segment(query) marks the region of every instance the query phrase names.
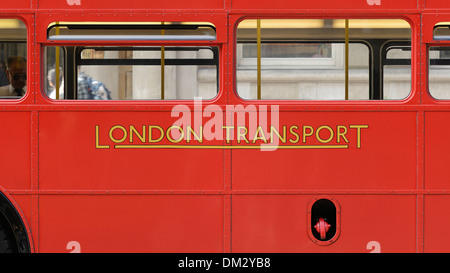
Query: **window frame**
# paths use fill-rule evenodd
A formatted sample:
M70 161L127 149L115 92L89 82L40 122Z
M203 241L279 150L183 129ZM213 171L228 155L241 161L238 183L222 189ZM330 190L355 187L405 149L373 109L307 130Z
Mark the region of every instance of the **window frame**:
M165 40L159 39L134 39L106 39L102 40L90 39L86 40L72 39L74 40L60 39L52 40L46 37L45 41L40 43L41 52L45 52L47 47L55 46L66 47L64 46L83 47L106 47L110 46L125 47L147 47L204 47L215 48L217 49L216 82L217 88L215 91L215 96L212 98L204 99L201 101L210 102L216 101L220 97L223 92L223 84L222 75L223 65L222 63L224 43L221 37L219 37L214 25L214 22L210 21L208 26L212 26L216 32L215 39L196 39L190 40L188 35L185 40L175 39L169 39ZM139 102L155 102L172 103L182 101L192 101L199 98L180 99L167 99L163 100L159 99L122 99L102 100L102 103L115 102L124 102L128 103ZM68 99L58 100L50 98L46 95L45 82L42 86L42 94L47 101L56 102L65 102L69 101L84 102L96 102L101 100L86 100ZM43 58L42 60L42 71L47 71L46 67L47 63ZM44 82L46 79L46 75L42 75L41 78ZM47 29L48 30L51 25L57 21L52 21ZM102 22L94 22L97 23L102 24ZM121 21L116 23L120 25ZM70 22L75 24L76 22ZM65 70L65 76L67 75ZM196 22L191 22L192 24Z
M399 99L380 99L372 98L372 90L369 99L360 99L350 100L338 99L334 100L326 99L321 100L317 99L306 100L302 99L247 99L240 96L238 88L238 78L237 73L238 69L243 68L245 69L245 66L240 65L240 60L235 60L233 70L234 68L234 92L240 101L245 102L251 101L254 102L265 102L276 101L285 104L296 103L294 104L303 103L335 104L337 103L352 104L381 102L390 104L395 103L411 101L413 97L417 95L417 84L415 80L414 72L417 68L416 62L411 62L410 74L411 78L410 90L407 96ZM395 14L389 17L367 16L363 18L350 15L345 17L339 16L328 17L326 16L317 16L312 14L305 17L293 17L291 16L283 17L251 15L237 17L234 26L234 49L237 55L238 47L238 27L240 23L246 20L254 20L259 19L263 20L268 19L275 19L279 20L288 19L299 19L340 20L346 19L353 20L394 20L403 21L410 31L410 35L408 41L412 44L418 39L417 28L415 24L415 19L410 16L406 16L401 14ZM411 46L411 60L416 60L416 47ZM359 38L353 41L368 45L370 51L374 49L366 43L364 39ZM401 40L401 38L397 39L386 39L386 43L389 42ZM301 65L296 68L302 69ZM296 69L293 67L288 67L287 68ZM381 78L384 73L380 73ZM374 53L370 52L371 57ZM326 43L328 40L324 40Z

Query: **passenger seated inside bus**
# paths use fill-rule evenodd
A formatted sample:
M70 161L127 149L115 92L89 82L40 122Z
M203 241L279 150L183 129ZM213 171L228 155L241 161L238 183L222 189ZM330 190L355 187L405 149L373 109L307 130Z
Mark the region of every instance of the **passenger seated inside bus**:
M23 96L26 92L27 77L26 76L26 59L20 56L16 56L8 58L7 62L6 75L10 83L9 85L4 86L0 87L0 96Z

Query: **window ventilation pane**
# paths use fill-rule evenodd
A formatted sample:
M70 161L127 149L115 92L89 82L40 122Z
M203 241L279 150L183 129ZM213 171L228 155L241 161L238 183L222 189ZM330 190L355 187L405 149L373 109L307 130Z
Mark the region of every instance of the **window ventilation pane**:
M433 32L433 39L436 40L450 40L450 22L442 22L444 23L439 23L434 27Z
M66 24L63 23L59 24L54 24L49 27L47 35L48 39L54 41L62 40L83 41L105 41L112 40L116 41L127 40L135 40L133 41L145 40L149 41L164 40L176 41L181 40L207 41L216 40L216 34L214 26L206 23L202 24L172 23L132 24L126 23L122 24L118 23L111 24L105 23L101 24L89 23L76 23Z

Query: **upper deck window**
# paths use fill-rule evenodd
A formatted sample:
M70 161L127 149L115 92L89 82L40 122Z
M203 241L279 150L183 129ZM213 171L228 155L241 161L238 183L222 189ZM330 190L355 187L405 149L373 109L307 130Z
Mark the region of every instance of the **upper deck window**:
M26 60L27 54L27 47L26 43L27 35L27 31L25 25L22 21L15 19L0 19L0 99L20 99L27 91L27 64Z
M240 97L246 99L309 100L336 100L403 99L407 97L411 88L410 50L411 32L410 26L406 21L398 19L251 19L240 22L237 28L236 63L237 92Z
M115 25L104 24L91 26L84 24L66 24L50 26L48 33L51 40L69 41L78 40L77 46L47 46L45 51L47 63L46 68L47 81L45 86L47 96L53 99L108 100L189 100L196 98L211 99L218 94L218 87L219 47L210 45L210 41L215 39L215 31L213 26L205 24L164 23L154 24L129 24ZM106 44L102 46L86 46L81 42L90 40L103 41L130 41L125 46L110 46ZM195 45L178 45L172 41L189 42L195 41ZM152 45L146 45L141 43L133 45L133 41L151 41ZM164 44L167 40L172 42L168 45ZM154 41L162 41L155 45Z

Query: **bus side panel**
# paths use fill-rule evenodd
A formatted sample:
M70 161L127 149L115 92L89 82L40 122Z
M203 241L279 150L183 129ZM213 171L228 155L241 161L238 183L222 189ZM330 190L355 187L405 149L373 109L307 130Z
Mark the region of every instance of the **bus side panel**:
M175 8L178 10L191 9L224 9L224 1L220 0L210 0L206 1L198 0L185 1L181 0L153 0L150 2L146 2L138 0L130 0L126 1L114 0L110 0L106 1L78 1L78 7L85 9L103 9L107 6L108 8L115 9L168 9ZM65 9L71 7L68 3L71 1L61 1L57 2L50 0L39 0L39 7L42 9L56 9L60 8Z
M425 211L424 228L424 250L427 252L450 252L450 239L444 233L445 227L450 226L450 219L445 216L445 208L450 207L450 197L448 194L450 187L449 179L450 175L450 169L448 164L450 161L450 143L447 138L450 134L450 128L449 124L450 118L450 113L444 112L425 112L425 181L424 185L426 190L433 190L440 191L442 195L426 195L424 207Z
M30 3L33 1L29 0L18 0L16 1L2 1L1 6L2 9L11 9L9 8L16 9L27 9L31 8L32 4Z
M2 164L0 164L0 172L2 176L0 186L6 189L30 189L31 185L31 116L29 112L2 112L0 115L0 129L2 133L0 135L0 149L3 160Z
M318 196L306 195L234 195L232 209L232 252L369 252L376 250L383 252L415 252L416 212L416 196L412 195L341 195L333 197L339 205L341 213L340 235L335 242L326 246L315 244L308 234L308 206ZM402 227L396 230L395 227Z
M447 228L450 224L450 218L446 216L447 210L450 206L450 195L429 195L425 197L425 202L424 206L425 210L424 227L424 251L429 253L444 252L448 253L450 250L450 240L446 234Z
M366 190L415 189L416 185L416 116L415 112L339 113L285 113L281 112L280 117L280 130L285 124L287 133L286 142L278 145L290 145L298 147L304 146L309 147L300 149L293 147L285 149L279 148L274 151L246 150L232 150L232 174L234 190L266 189L283 190L317 190L336 189L341 190L362 189ZM298 136L289 133L292 128ZM299 140L294 145L290 140ZM366 126L358 129L353 126ZM318 139L327 142L322 144ZM358 138L360 143L358 149Z
M340 1L328 1L325 3L322 1L299 1L281 0L276 2L276 7L279 9L323 9L324 5L328 9L342 9L346 8L355 9L374 9L374 5L378 2L369 0L365 1L354 1L350 2ZM393 8L398 9L413 9L417 8L417 2L409 0L400 0L396 1L383 1L382 8L387 9ZM236 9L255 9L253 1L233 1L232 7ZM274 2L270 0L263 0L258 2L258 8L261 9L274 9Z
M166 129L170 127L177 119L170 120L170 112L138 112L134 113L126 112L65 112L41 112L40 117L40 173L40 189L78 190L208 190L223 190L223 150L154 148L145 145L156 144L176 145L181 143L170 143L167 139ZM159 129L151 127L153 136L149 136L149 126L158 125L164 132L163 141L150 143L149 138L156 141L162 136ZM132 148L123 148L122 144L135 144L140 146ZM135 131L145 140L140 140ZM135 128L130 130L131 126Z
M223 232L224 228L223 219L223 196L216 195L75 195L48 195L40 197L40 252L69 252L73 250L84 252L223 252Z
M425 188L430 190L431 189L450 189L449 181L450 173L450 169L448 165L450 161L450 143L448 140L448 136L450 136L450 128L449 124L450 118L450 113L444 112L427 112L425 115Z
M450 8L450 4L449 3L445 1L435 0L428 0L426 1L425 2L425 7L428 8L437 9L441 9Z

